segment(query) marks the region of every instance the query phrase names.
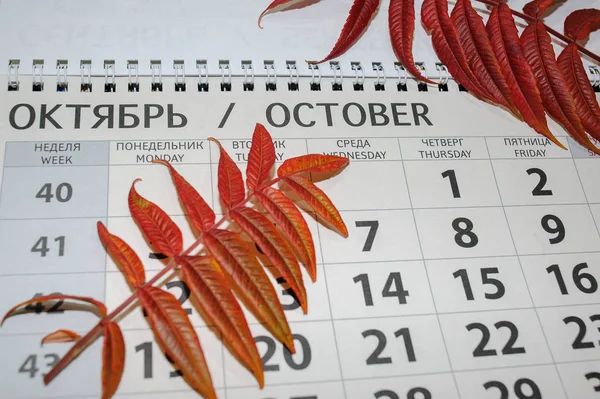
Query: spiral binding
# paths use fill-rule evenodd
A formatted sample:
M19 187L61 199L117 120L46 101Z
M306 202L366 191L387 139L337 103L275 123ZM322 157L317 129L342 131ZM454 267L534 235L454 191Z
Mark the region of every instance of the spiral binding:
M218 60L219 74L209 75L209 63L202 58L196 62L197 92L208 92L210 88L209 77L221 76L220 90L226 92L231 91L233 86L231 65L229 60ZM353 74L352 87L353 91L363 91L367 81L373 81L374 91L384 91L389 77L382 62L372 62L371 66L376 76L367 78L362 62L350 62L350 70ZM435 64L436 73L430 74L424 63L416 61L415 65L422 75L432 80L437 80L439 91L449 91L448 86L452 78L446 66L439 62ZM174 78L174 92L185 92L188 86L184 60L174 60L172 65L173 71L169 76ZM264 81L266 91L278 91L277 79L284 76L278 74L273 60L263 60L264 76L260 76ZM242 87L244 91L254 91L257 78L253 61L243 60L241 64L242 76ZM137 60L127 60L127 91L132 92L140 92L140 68ZM68 60L56 60L56 91L61 92L69 91ZM35 59L32 65L31 73L32 91L41 91L45 90L44 79L44 60ZM163 92L163 63L159 60L150 60L151 91ZM92 60L80 60L80 92L91 92L93 88L92 83ZM22 66L19 59L9 60L7 91L19 91L21 87L19 73ZM286 60L288 91L299 91L301 75L296 60ZM104 92L116 92L116 65L114 60L104 60ZM331 78L331 91L342 91L344 87L344 74L341 62L331 60L328 65L332 73ZM320 91L323 79L321 69L326 66L308 62L307 67L310 72L309 76L309 91ZM397 91L403 92L408 91L409 74L401 63L395 62L394 67L396 78L395 84ZM600 66L589 66L590 81L595 91L600 93ZM430 86L420 81L417 85L418 91L428 91ZM458 85L459 91L466 91L462 86Z

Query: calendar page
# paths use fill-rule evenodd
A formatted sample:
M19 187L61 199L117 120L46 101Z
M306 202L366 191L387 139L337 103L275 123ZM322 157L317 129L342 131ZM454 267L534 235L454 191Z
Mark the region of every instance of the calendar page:
M294 335L296 354L289 353L250 314L246 313L265 369L265 388L261 391L250 373L228 352L188 300L187 287L175 278L163 287L182 302L200 338L219 398L238 399L592 399L600 395L600 238L597 221L600 216L600 161L566 136L556 124L550 126L568 150L562 150L503 111L452 88L447 92L398 91L390 79L382 91L369 80L356 92L347 80L337 92L324 80L321 91L309 91L309 80L300 79L298 91L288 91L283 78L271 92L258 82L254 91L242 92L240 81L234 79L232 92L218 91L219 80L211 80L209 92L174 91L172 81L166 80L163 92L150 92L150 82L142 78L139 92L127 92L127 81L117 81L116 92L57 92L50 89L32 93L26 81L20 90L3 94L0 100L0 254L0 313L32 297L60 292L94 297L114 309L131 294L124 278L102 248L95 229L98 220L129 243L142 258L149 279L164 267L150 250L129 214L126 197L134 179L139 193L162 207L182 229L186 246L194 242L166 168L150 163L155 159L169 160L219 214L223 212L217 193L218 149L206 138L217 137L244 171L254 124L260 121L273 136L278 164L290 157L311 153L347 156L351 164L335 178L316 183L335 202L350 231L347 240L308 217L316 247L318 274L315 284L304 274L309 304L306 316L285 287L273 279ZM84 334L98 321L93 314L66 311L59 305L50 311L9 318L0 329L0 397L7 399L44 398L100 398L100 372L102 343L97 341L47 387L41 380L70 344L39 344L45 334L63 327ZM126 343L126 367L117 398L197 398L160 352L138 306L121 321Z

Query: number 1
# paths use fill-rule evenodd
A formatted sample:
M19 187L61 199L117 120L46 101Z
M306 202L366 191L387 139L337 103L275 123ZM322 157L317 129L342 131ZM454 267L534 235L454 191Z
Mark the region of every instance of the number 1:
M451 186L452 194L454 198L461 198L461 196L456 177L455 171L452 169L445 171L441 174L443 178L449 178L450 186Z

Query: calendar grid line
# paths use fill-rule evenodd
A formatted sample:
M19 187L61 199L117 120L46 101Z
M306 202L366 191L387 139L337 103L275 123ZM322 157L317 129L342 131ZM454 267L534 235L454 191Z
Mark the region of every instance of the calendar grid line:
M423 261L423 266L427 280L427 285L428 285L438 326L442 340L448 363L452 376L454 384L454 387L459 399L462 398L451 359L447 344L447 342L441 323L434 297L433 296L433 290L431 286L429 273ZM408 183L408 179L406 175L406 169L403 162L402 166L403 168L403 175L406 186L407 193L411 209L412 219L415 226L415 231L421 257L423 258L424 254L418 229L416 217L412 205L412 199ZM397 142L400 154L402 159L402 150L399 138Z
M347 398L347 394L345 385L344 380L344 375L341 364L340 347L337 338L335 323L334 323L330 297L331 297L327 280L327 276L324 271L323 278L328 298L329 315L334 339L338 368L340 375L340 380L342 384L342 388L344 396L344 398ZM317 232L317 236L319 243L319 249L321 254L321 258L324 259L323 248L320 231L321 226L319 222L316 225ZM305 145L308 153L308 142L309 141L305 140ZM323 264L320 266L324 268L325 264ZM312 180L312 173L311 176L311 182Z
M543 336L549 354L560 382L564 394L568 399L568 394L563 380L557 365L546 333L543 327L539 313L535 305L535 302L525 274L521 260L517 254L517 259L523 280L524 280L528 295L532 304L532 308L535 312L537 321ZM516 253L518 253L517 247L504 205L502 209L511 239L512 245ZM498 185L495 168L491 159L490 160L491 166L495 184L502 204L503 205L503 201L502 194ZM489 149L487 139L485 141L486 148L489 154Z
M398 319L408 317L414 318L427 317L439 315L443 316L452 315L475 314L482 314L511 311L522 311L533 310L533 307L515 307L513 308L504 308L485 310L454 311L450 312L435 312L415 313L379 316L344 317L340 318L304 320L295 320L290 322L290 324L305 324L317 322L325 322L330 321L334 323L337 322L367 320L375 320ZM562 305L549 305L537 306L537 308L542 309L572 308L594 306L599 306L600 302L586 303ZM0 338L5 337L28 336L40 336L45 334L41 332L16 332L14 333L4 333L0 334ZM127 332L146 331L150 331L149 327L123 327L122 331ZM211 328L215 325L209 324L194 324L194 328ZM248 321L248 325L252 326L265 325L257 321L253 322ZM75 329L77 331L86 332L82 329ZM583 361L570 361L575 363Z

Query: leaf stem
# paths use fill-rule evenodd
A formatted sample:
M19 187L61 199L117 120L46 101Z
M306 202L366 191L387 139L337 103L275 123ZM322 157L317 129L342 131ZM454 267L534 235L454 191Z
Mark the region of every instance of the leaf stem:
M44 378L44 382L47 386L57 376L74 360L97 339L102 335L102 324L115 318L137 299L137 288L125 301L109 314L99 320L99 321L89 332L73 345L70 349L56 364ZM173 258L151 279L141 286L152 286L161 278L176 266L179 258L188 255L202 243L202 234L189 247L178 256ZM217 228L227 220L230 211L229 210L209 229L212 230ZM254 197L254 190L247 194L246 198L234 207L235 208L243 206ZM279 176L264 184L269 187L282 179Z
M553 35L567 44L574 43L577 47L579 51L589 57L595 61L600 64L600 57L594 53L588 50L584 47L550 27L545 24L544 25L548 32ZM532 22L536 21L536 18L522 13L515 10L511 9L511 13L516 16L527 21L528 22ZM494 0L475 0L481 3L492 6L498 6L498 1Z

